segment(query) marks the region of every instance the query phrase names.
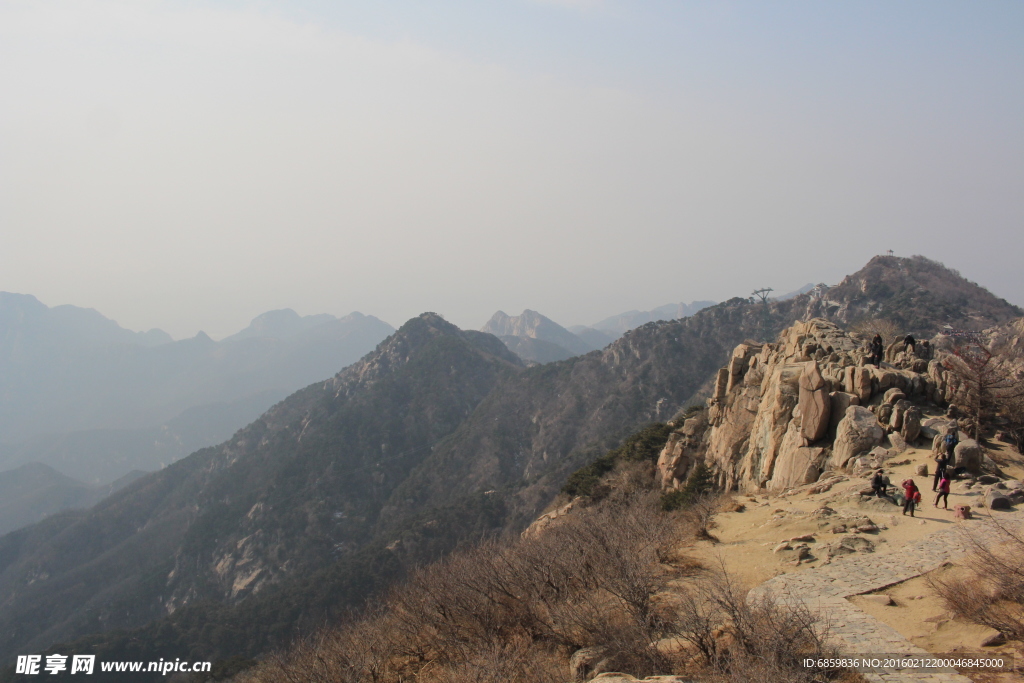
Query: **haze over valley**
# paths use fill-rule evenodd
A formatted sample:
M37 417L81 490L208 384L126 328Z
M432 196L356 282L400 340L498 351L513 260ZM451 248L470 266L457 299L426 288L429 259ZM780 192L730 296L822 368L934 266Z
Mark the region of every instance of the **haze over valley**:
M0 0L0 578L0 683L93 680L103 683L679 683L913 681L920 671L854 671L846 657L891 652L915 659L952 652L1009 664L983 675L994 682L1024 656L1024 341L1024 5L1018 2L653 3L616 0L257 2L250 0ZM976 672L960 664L942 680L967 683Z

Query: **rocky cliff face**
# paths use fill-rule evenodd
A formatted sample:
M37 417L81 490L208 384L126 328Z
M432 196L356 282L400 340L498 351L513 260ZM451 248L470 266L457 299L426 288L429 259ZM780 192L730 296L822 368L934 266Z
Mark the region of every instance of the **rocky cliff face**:
M685 421L669 441L658 463L664 488L677 488L694 462L704 459L727 489L779 491L817 481L826 472L875 466L922 436L935 437L942 426L922 425L922 406L938 410L957 399L962 387L941 362L945 351L937 350L934 359L906 352L900 344L891 346L880 368L868 364L868 343L843 331L836 324L821 318L797 323L783 332L775 344L742 343L735 348L727 366L719 369L712 398L708 399L707 429L698 436L693 419Z

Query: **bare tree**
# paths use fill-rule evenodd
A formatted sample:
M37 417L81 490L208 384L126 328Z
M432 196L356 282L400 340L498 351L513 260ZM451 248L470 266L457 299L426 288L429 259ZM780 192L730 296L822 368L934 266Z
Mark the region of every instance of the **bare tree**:
M699 539L708 540L716 543L720 540L709 531L716 526L714 518L721 509L724 502L731 500L730 496L714 492L708 492L695 497L690 505L682 513L683 519L691 525L694 536Z
M1019 453L1024 453L1024 396L1015 396L1007 399L1002 407L1002 415L1006 418L1007 424L1007 433L1009 437L1014 443Z
M971 437L980 438L983 428L1001 407L1016 399L1024 397L1024 387L1015 377L1006 359L992 349L976 335L965 334L959 337L950 355L943 360L943 366L955 376L960 384L959 391L964 409L971 421Z

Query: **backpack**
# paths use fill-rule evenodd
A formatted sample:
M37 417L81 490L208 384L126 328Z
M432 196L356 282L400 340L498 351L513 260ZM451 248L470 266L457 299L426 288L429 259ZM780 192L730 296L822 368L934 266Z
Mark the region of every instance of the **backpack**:
M922 498L920 491L918 490L913 493L912 500L916 503L917 503L921 502Z
M945 443L947 447L953 447L957 444L958 440L956 435L951 433L945 436Z

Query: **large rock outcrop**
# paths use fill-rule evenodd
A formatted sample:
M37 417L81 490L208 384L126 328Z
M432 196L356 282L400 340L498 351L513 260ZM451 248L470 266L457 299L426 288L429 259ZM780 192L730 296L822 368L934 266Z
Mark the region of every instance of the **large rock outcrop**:
M829 386L822 377L817 361L811 361L805 364L799 380L799 405L801 416L801 436L811 442L817 441L825 435L829 426L830 406Z
M887 433L895 433L895 440L913 444L921 432L921 411L918 404L942 398L935 377L947 378L939 367L908 361L901 368L885 362L879 368L867 365L867 341L850 335L824 318L795 323L781 334L777 343L759 345L748 342L737 346L727 366L719 371L713 395L708 401L710 426L703 440L703 457L716 474L720 484L730 489L779 491L815 481L824 471L850 468L855 460L879 446ZM672 467L675 443L671 439L663 455L665 468ZM665 482L675 476L666 468Z
M846 415L838 424L830 465L835 469L843 468L856 456L870 452L873 448L879 445L884 437L885 433L872 412L860 406L849 406Z
M976 440L970 439L965 439L957 444L954 451L954 462L956 467L965 467L967 471L976 474L980 474L984 458L984 450Z
M699 459L701 450L700 445L706 425L706 418L702 414L685 420L680 429L670 434L667 443L660 453L657 468L662 490L677 490L681 488L692 467Z

